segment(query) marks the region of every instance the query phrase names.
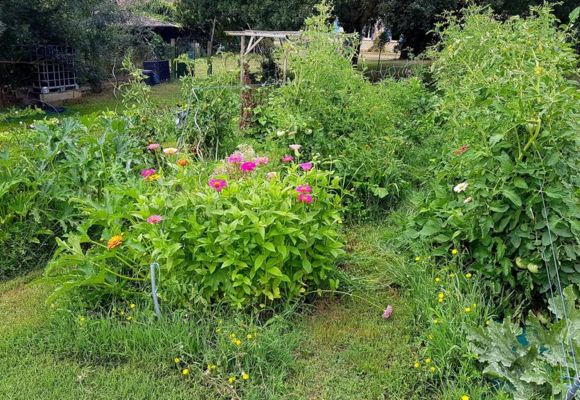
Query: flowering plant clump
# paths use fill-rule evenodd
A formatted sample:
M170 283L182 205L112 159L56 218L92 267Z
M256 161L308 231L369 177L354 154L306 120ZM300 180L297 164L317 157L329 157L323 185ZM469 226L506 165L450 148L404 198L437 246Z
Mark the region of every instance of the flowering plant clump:
M261 156L262 162L256 163L257 156L248 148L242 147L239 154L228 157L216 167L195 163L196 171L172 169L163 172L164 180L161 185L140 185L123 193L107 192L107 202L113 209L114 218L88 204L84 211L87 217L78 235L71 234L67 242L63 242L49 268L51 275L61 277L66 289L75 287L70 282L76 282L77 287L90 286L96 290L82 292L97 299L115 293L142 293L142 281L148 280L149 264L153 261L158 263L162 278L158 283L159 296L165 304L177 307L188 307L195 302L223 301L240 308L248 305L298 297L318 289L335 289L338 285L333 261L343 253L340 230L342 212L339 180L328 172L314 169L305 174L299 166L268 162L268 171L264 168L266 156ZM103 252L103 246L97 246L83 231L118 232L122 226L127 232L126 237L116 236L109 241L108 250L123 245L123 252ZM83 264L91 267L83 270L95 275L93 280L76 273ZM67 256L82 242L84 249L71 258ZM158 174L151 168L140 174L149 178ZM111 285L99 284L110 279L117 283ZM206 183L198 178L205 175Z

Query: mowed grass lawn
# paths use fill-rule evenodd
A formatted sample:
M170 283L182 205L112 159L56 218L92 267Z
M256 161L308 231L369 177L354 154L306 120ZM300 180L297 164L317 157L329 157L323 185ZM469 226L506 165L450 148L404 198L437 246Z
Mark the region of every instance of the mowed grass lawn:
M382 228L356 227L350 229L348 235L349 254L343 268L356 289L349 295L324 296L305 308L305 312L292 316L291 330L286 333L289 343L298 343L293 352L295 362L288 366L288 377L282 391L285 399L408 399L425 397L414 393L413 382L414 343L413 303L392 286L384 271L394 268L405 268L405 261L381 248ZM0 382L0 399L41 399L45 400L88 399L210 399L221 398L208 388L182 378L173 363L170 349L165 360L130 359L108 363L99 363L61 352L53 353L48 348L47 343L52 335L50 321L52 310L45 302L51 290L50 284L39 282L42 274L38 271L0 284L0 368L2 375ZM391 319L386 320L381 317L382 309L388 304L392 304L395 310Z

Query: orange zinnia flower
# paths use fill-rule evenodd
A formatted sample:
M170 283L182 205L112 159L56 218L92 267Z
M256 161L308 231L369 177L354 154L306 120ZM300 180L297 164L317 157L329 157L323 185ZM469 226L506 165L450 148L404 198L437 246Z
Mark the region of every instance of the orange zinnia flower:
M183 167L187 166L189 163L190 162L186 159L180 159L177 161L177 165Z
M110 238L107 244L107 247L109 250L117 247L121 245L123 241L123 239L121 235L115 235Z

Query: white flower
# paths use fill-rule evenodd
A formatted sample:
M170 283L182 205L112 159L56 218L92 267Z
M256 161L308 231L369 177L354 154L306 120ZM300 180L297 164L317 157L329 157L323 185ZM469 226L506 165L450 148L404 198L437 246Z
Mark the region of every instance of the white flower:
M463 192L468 188L468 184L467 182L463 182L457 185L453 188L454 192L458 193Z
M163 148L163 153L167 155L173 155L177 153L178 151L178 149L176 148L165 148L164 150Z
M280 137L284 136L285 134L285 132L281 130L278 130L276 133L277 136Z
M295 151L298 151L302 146L298 144L291 144L290 146L289 144L289 148Z
M275 178L277 175L277 173L275 172L268 172L267 174L267 178L270 180Z
M468 204L469 203L474 199L470 196L468 197L464 200L464 204Z

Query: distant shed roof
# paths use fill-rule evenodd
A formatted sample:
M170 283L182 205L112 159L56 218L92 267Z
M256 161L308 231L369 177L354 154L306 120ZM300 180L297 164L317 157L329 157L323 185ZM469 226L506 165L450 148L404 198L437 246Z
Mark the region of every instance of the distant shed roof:
M297 31L274 31L252 30L244 30L242 31L225 31L226 35L231 36L237 36L260 37L266 37L271 38L286 39L291 36L299 36L301 32Z
M126 21L126 25L131 26L137 27L160 28L172 28L179 29L183 27L178 24L164 21L146 16L132 14L128 16Z

